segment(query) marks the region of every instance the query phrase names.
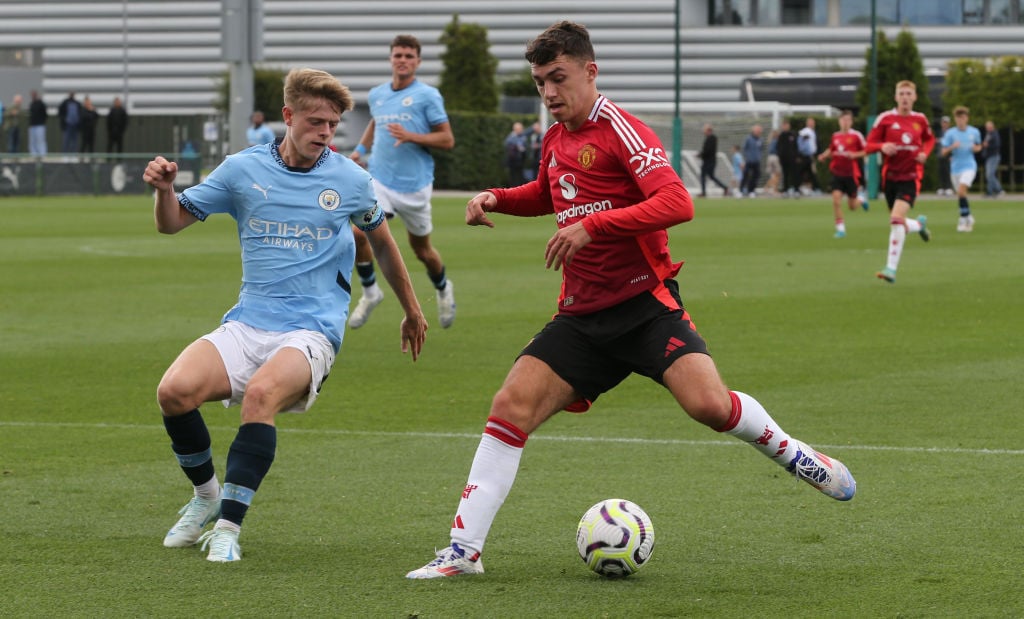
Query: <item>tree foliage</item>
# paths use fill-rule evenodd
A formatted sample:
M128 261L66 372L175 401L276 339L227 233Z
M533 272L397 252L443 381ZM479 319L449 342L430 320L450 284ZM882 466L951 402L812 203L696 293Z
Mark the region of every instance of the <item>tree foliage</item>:
M486 28L478 24L461 23L456 13L443 32L440 41L446 48L441 57L443 66L438 87L445 100L445 104L448 110L487 112L497 112L499 100L499 90L496 78L498 59L490 52Z
M862 122L869 116L877 115L879 111L891 108L896 85L901 80L912 80L917 86L917 100L913 108L931 118L933 110L929 95L929 83L925 75L923 63L917 47L916 39L909 30L903 29L893 42L889 40L884 31L878 31L876 44L877 56L877 109L871 111L870 106L871 70L870 65L870 46L866 51L865 68L856 95L856 100L860 110L858 120Z
M959 105L967 106L976 122L991 120L998 126L1024 127L1024 106L1019 105L1024 99L1024 56L1006 56L989 60L961 59L949 62L947 66L946 91L943 101L947 113Z
M253 69L253 99L254 109L263 111L266 121L278 121L282 120L281 110L283 105L283 86L287 71L275 68L258 67ZM217 95L214 102L214 107L225 114L229 112L230 88L230 72L226 71L220 75L217 86Z
M515 73L507 76L501 81L501 91L505 96L516 97L531 97L538 96L537 86L533 79L530 66L527 66Z

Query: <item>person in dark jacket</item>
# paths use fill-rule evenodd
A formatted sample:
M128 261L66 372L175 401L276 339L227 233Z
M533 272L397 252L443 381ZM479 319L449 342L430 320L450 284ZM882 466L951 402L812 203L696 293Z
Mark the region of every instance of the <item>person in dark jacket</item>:
M701 188L700 197L706 197L706 180L709 178L717 185L728 195L728 187L715 176L716 161L717 155L717 136L714 134L712 125L706 123L703 130L705 137L702 147L698 154L701 160L701 167L700 184Z
M788 120L782 122L777 144L777 153L782 170L782 192L785 196L796 197L800 195L798 190L799 176L798 160L797 135L792 129Z
M99 118L99 114L96 109L89 96L85 96L82 103L81 118L80 122L81 144L80 152L85 153L92 153L95 149L95 140L96 128Z
M1006 194L998 178L998 169L1001 159L1001 141L999 132L996 128L993 121L989 120L985 124L985 136L983 140L981 155L984 161L986 180L985 190L987 196L1000 196Z
M29 108L29 131L28 129L30 154L41 157L47 154L46 126L47 118L47 108L45 103L37 91L33 90L31 93L31 100Z
M123 140L128 124L128 115L120 97L115 97L107 116L107 152L111 153L115 152L119 153L123 153Z

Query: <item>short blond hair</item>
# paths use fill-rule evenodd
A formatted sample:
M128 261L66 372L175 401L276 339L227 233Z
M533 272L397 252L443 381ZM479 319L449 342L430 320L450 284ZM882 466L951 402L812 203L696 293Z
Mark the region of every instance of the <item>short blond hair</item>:
M324 71L310 68L297 68L291 70L286 76L284 86L284 102L286 106L296 110L308 109L318 99L326 100L337 109L339 115L354 108L354 101L348 88L332 75Z
M965 106L957 106L953 111L953 116L969 116L969 109Z
M897 83L895 87L897 91L903 88L908 88L912 90L916 93L917 88L915 82L910 80L902 80Z

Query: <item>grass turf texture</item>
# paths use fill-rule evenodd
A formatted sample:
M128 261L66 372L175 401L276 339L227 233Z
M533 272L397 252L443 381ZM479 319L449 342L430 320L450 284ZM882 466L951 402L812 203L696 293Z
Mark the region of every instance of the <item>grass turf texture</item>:
M635 376L601 398L588 415L558 415L530 439L514 489L495 523L484 557L486 575L415 583L402 577L447 543L447 532L493 394L518 351L554 311L559 275L543 269L543 249L554 222L495 216L495 230L464 226L462 197L435 199L435 239L456 285L459 316L449 331L436 326L436 304L421 265L409 264L431 326L423 356L416 365L399 353L399 309L391 293L363 329L349 332L324 393L309 414L280 416L278 459L256 497L241 538L244 560L233 565L210 564L198 549L163 549L161 539L191 490L175 464L155 405L155 387L164 369L188 342L213 328L237 295L239 268L232 221L221 215L171 238L155 233L148 197L14 199L0 200L0 498L0 616L176 616L545 617L684 616L991 617L1024 615L1021 510L1024 427L1019 421L1024 355L1018 324L1024 304L1024 202L974 200L976 232L957 235L954 200L922 200L915 212L928 214L935 238L928 245L909 237L897 285L873 277L884 264L888 222L883 208L848 214L848 238L833 240L829 201L699 200L696 220L671 231L675 258L688 261L680 276L684 298L730 386L758 397L789 432L844 460L858 479L858 496L848 504L836 503L788 477L755 451L687 419L663 389ZM594 502L609 497L629 498L650 512L658 537L650 563L630 579L609 582L589 572L575 552L577 518ZM238 410L206 405L219 474L238 420ZM399 223L393 227L407 260L412 260Z

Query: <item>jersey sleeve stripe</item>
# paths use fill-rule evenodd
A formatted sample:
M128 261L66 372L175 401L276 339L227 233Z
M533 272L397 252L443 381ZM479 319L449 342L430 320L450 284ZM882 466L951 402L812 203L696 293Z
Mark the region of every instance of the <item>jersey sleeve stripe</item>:
M645 143L636 131L634 127L623 117L617 107L609 103L603 106L599 115L610 121L615 132L625 145L631 154L635 154L645 148Z

